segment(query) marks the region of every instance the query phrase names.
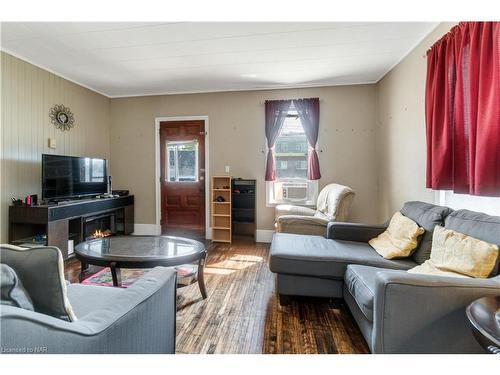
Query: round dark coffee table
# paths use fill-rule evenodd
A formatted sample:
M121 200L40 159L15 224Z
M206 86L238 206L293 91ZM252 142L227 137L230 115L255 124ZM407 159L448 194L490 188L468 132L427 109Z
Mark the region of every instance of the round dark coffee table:
M466 313L474 335L479 344L487 351L494 354L500 354L500 296L481 298L471 303L466 309Z
M204 281L204 268L207 252L204 244L198 241L180 237L166 236L114 236L82 242L75 247L75 253L77 258L81 263L80 281L84 279L89 264L104 267L110 267L114 286L121 286L120 268L152 268L156 266L172 267L190 263L198 263L197 281L203 298L207 297Z

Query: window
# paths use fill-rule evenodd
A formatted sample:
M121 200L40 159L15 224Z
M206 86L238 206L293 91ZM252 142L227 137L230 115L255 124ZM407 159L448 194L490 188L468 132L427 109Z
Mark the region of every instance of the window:
M289 168L290 165L294 165L303 164L307 166L307 139L301 123L295 110L290 110L279 135L276 142L275 148L275 152L277 171L277 180L285 178L297 178L305 180L307 177L307 168Z
M301 123L293 104L290 110L275 144L276 172L277 180L266 183L267 197L267 204L272 205L282 203L309 205L315 204L319 182L307 180L307 173L308 141Z
M167 142L167 172L166 174L169 182L180 182L187 181L198 182L198 141L194 140L192 141L187 141L175 142L173 141Z
M278 153L284 153L288 152L288 144L284 142L280 142L282 143L277 143L275 147L275 151Z
M298 160L296 163L296 169L301 170L306 170L307 172L307 161L302 160Z
M466 209L485 213L491 215L496 216L500 216L500 197L492 197L476 196L465 194L458 194L451 191L440 190L436 192L436 204L449 207L455 210L460 209Z
M102 159L97 159L85 158L84 161L85 167L81 169L85 172L85 176L82 176L84 182L104 182L104 175L105 161Z
M296 144L297 150L295 151L299 152L303 152L307 153L307 149L308 147L307 143L306 143L300 142L302 143L298 143Z

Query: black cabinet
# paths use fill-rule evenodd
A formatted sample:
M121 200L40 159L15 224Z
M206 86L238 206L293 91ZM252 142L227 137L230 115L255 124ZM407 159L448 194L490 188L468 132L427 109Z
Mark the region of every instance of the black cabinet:
M255 241L256 231L256 180L237 178L232 180L232 223L233 235L251 236Z

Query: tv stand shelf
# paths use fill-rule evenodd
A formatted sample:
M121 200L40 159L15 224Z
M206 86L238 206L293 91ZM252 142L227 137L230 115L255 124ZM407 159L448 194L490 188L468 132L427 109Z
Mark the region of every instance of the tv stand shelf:
M64 259L68 259L68 240L72 239L75 246L80 242L85 240L83 230L84 220L88 217L109 214L121 218L119 234L132 234L134 227L134 195L113 198L95 199L87 199L80 201L73 201L62 204L54 204L31 206L9 206L9 242L12 243L22 239L42 234L46 235L46 245L55 246L61 250Z

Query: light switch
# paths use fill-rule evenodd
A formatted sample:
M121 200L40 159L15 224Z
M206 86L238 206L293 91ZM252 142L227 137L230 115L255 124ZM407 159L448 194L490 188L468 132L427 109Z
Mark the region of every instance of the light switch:
M56 139L52 138L49 138L48 143L48 147L52 149L55 149L56 147Z
M227 165L225 167L225 173L230 173L230 167L231 166Z

